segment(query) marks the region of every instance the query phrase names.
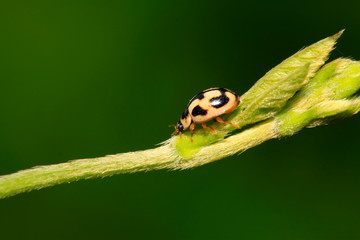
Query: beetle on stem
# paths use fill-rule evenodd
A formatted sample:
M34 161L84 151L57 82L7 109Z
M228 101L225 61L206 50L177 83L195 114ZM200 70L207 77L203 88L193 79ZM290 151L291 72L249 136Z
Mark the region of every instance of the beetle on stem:
M232 112L239 106L240 102L239 96L235 93L227 89L223 88L212 88L203 91L191 99L186 109L183 113L179 121L175 126L175 132L172 134L177 134L181 135L183 131L190 127L190 131L192 132L191 141L192 141L196 124L201 124L204 128L211 129L216 136L217 134L216 130L211 127L206 125L207 121L214 120L220 123L228 124L236 128L240 129L240 127L230 122L226 122L222 120L221 115Z

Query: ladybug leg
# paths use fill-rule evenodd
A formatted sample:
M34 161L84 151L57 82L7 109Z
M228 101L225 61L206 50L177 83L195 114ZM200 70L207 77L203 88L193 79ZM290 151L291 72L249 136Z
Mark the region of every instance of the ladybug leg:
M217 117L216 120L217 122L225 124L228 124L238 129L241 129L241 127L237 126L234 124L230 122L226 122L224 121L219 117Z
M217 136L217 132L215 131L216 130L211 127L207 126L205 122L202 123L203 128L207 129L211 129L216 136Z
M191 143L193 140L194 131L196 124L194 121L192 124L191 122L190 129L191 133L192 131L191 138Z

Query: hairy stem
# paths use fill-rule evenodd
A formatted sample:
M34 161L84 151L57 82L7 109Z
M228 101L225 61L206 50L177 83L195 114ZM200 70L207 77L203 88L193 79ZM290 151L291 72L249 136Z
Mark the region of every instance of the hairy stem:
M123 173L131 173L141 171L146 171L160 169L184 169L199 166L231 155L237 152L242 152L263 142L276 136L274 129L275 123L271 121L242 132L215 144L205 147L193 157L189 159L184 159L178 156L174 150L173 145L173 138L169 140L166 144L160 147L153 149L120 154L90 159L85 159L75 160L65 163L45 166L41 166L0 177L0 198L4 198L24 192L47 187L63 183L68 183L84 179L103 177Z

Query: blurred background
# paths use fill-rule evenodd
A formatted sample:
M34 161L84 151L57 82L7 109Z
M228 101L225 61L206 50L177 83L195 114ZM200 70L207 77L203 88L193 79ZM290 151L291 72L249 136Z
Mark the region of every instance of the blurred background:
M57 164L69 160L152 148L169 137L173 130L167 126L177 121L191 97L202 90L212 87L226 87L241 95L269 70L300 49L346 28L330 59L342 56L360 60L359 1L301 1L291 4L287 1L95 1L38 1L2 1L0 12L0 117L0 175L39 165ZM358 155L359 115L321 127L304 130L292 137L267 142L242 154L191 170L181 171L160 171L123 175L62 185L9 198L0 201L0 239L268 239L360 239L360 163Z

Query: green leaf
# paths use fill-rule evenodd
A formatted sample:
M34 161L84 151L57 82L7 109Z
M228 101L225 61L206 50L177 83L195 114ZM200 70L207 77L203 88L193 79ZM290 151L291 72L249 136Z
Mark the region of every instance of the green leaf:
M326 124L327 124L332 120L336 118L340 118L349 117L356 114L360 111L360 99L358 96L357 98L340 100L331 100L323 102L320 103L315 106L314 106L316 117L315 115L315 120L312 121L306 126L310 128Z
M241 112L237 117L238 118L232 120L236 122L236 119L241 119L239 125L242 126L246 125L250 123L257 122L271 117L275 115L298 90L303 87L306 82L309 71L309 63L307 63L299 68L291 74L285 78L271 86L259 93L256 99L252 103L248 105L246 109Z
M341 99L346 98L352 95L359 90L360 86L360 62L354 62L356 61L347 60L348 63L339 74L330 79L325 89L331 99Z
M360 62L339 58L323 66L314 77L294 98L290 100L286 107L276 115L276 120L278 131L283 136L293 134L305 127L311 127L321 125L329 122L332 118L351 115L357 113L359 106L359 99L346 99L358 91L360 87Z
M321 68L311 80L296 96L291 102L291 104L287 104L293 109L298 108L303 108L306 106L312 106L318 103L323 100L328 99L335 99L336 92L344 93L342 87L351 88L350 95L354 93L358 88L357 85L358 80L356 79L357 77L358 71L354 73L353 67L350 68L352 74L348 74L348 68L353 65L358 66L358 63L348 59L339 58L327 64ZM348 79L347 80L345 86L337 86L340 84L345 83L344 78ZM347 81L354 82L354 84L348 84Z
M286 85L286 79L292 80L291 75L297 72L307 64L309 64L308 68L308 72L303 83L307 83L310 78L314 76L315 73L319 68L327 59L329 54L333 49L337 39L340 37L343 31L340 32L330 37L324 39L298 52L281 63L267 73L259 80L255 84L252 88L241 97L241 103L239 109L228 118L235 124L240 123L243 125L247 124L251 124L271 117L283 107L288 99L298 90L301 88L301 84L295 86L300 88L289 88ZM252 110L251 116L241 113L250 107L253 108L254 104L259 108L255 116L256 109ZM257 102L260 101L266 105L263 106ZM265 99L264 94L266 94L266 101L262 101ZM244 117L248 120L243 122ZM281 87L286 87L283 89L278 89ZM278 100L283 99L283 102Z

